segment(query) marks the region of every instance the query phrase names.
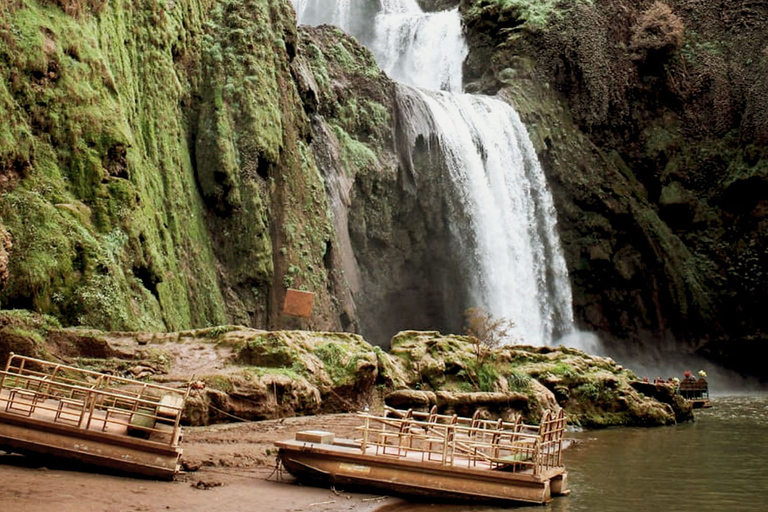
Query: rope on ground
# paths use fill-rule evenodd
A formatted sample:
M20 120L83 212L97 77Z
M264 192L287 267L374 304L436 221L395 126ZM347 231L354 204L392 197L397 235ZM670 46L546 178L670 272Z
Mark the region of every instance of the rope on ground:
M331 388L330 394L334 395L338 400L344 403L348 407L347 412L353 412L358 410L361 408L357 404L339 395L333 390Z
M212 409L231 418L235 419L239 421L244 422L252 421L232 414L225 411L215 406L209 401L205 400L205 398L202 394L202 391L199 389L195 389L195 391L204 402L207 402L207 406Z
M282 471L283 467L281 458L278 453L275 459L275 466L273 470L264 480L270 480L273 475L276 475L276 482L282 482Z
M244 422L254 421L252 420L246 419L232 414L217 407L205 399L200 389L193 389L199 395L201 399L207 402L207 406L212 409L224 415L239 421ZM330 389L330 394L334 395L340 402L347 406L347 412L352 412L359 410L359 406L353 402L341 396L334 391Z
M232 469L217 469L213 467L209 466L205 466L204 471L214 473L225 475L233 476L237 476L245 478L254 478L266 480L270 477L263 478L257 475L246 473L236 471ZM192 472L186 472L185 475L192 475ZM257 469L253 469L254 472L258 471ZM249 468L242 468L247 470Z

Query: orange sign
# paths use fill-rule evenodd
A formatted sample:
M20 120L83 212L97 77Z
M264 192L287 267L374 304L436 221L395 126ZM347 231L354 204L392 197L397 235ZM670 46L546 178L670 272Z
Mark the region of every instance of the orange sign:
M312 313L314 293L292 289L288 289L286 293L283 310L283 314L305 318L310 318Z

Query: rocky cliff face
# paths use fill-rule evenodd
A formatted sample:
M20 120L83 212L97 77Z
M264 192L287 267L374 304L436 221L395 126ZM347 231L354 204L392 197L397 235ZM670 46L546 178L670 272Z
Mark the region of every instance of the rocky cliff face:
M760 374L749 353L765 346L765 321L755 308L765 300L765 290L757 284L766 273L766 212L768 80L768 36L763 28L768 16L768 5L762 2L631 2L595 1L543 2L462 0L461 5L472 49L466 64L468 89L505 95L522 112L555 188L562 232L574 286L576 315L583 327L611 335L618 345L642 343L699 350Z
M457 330L461 312L451 308L436 283L461 275L446 258L445 217L426 142L404 160L398 157L398 104L394 84L379 73L369 53L334 28L298 29L288 0L87 0L11 0L0 7L0 275L2 308L27 308L54 315L65 325L84 325L107 329L175 330L215 324L363 331L371 341L386 342L390 334L379 327ZM751 352L764 346L765 319L759 306L765 301L768 98L767 7L763 2L625 1L424 0L425 9L460 5L471 49L465 72L466 90L505 96L523 115L553 188L573 286L576 317L582 327L602 333L623 347L646 343L695 350L760 374ZM291 320L279 313L288 287L315 291L315 313L310 321ZM429 172L411 173L414 162Z
M345 328L359 328L370 342L386 346L393 335L403 329L441 329L459 333L462 320L461 296L447 292L462 278L459 262L451 256L449 232L450 216L446 211L446 173L437 154L439 146L435 140L422 140L414 149L404 133L404 118L415 115L405 93L379 71L372 55L351 38L334 28L325 26L316 28L301 27L299 54L295 65L306 110L312 114L312 151L325 180L339 241L331 255L339 260L344 279L335 289L342 308Z
M115 330L142 328L160 330L228 323L266 327L300 324L279 314L286 287L315 291L315 315L301 327L339 329L341 325L336 285L335 236L323 182L310 151L311 127L297 88L292 67L298 46L294 14L288 0L74 1L13 0L0 7L0 214L2 227L2 308L26 308L55 315L66 325L84 325Z

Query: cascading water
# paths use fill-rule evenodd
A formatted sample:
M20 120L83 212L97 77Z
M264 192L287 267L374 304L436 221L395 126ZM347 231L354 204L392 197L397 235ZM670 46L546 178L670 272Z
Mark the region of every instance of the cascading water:
M400 123L408 147L415 148L419 141L436 141L452 186L451 197L445 199L455 217L450 234L456 245L456 256L463 259L469 285L468 295L474 303L466 305L482 308L495 318L510 319L515 325L511 340L532 344L548 344L573 329L571 293L567 270L555 228L555 209L545 178L526 130L515 110L504 101L484 96L461 94L461 65L467 53L457 9L427 14L422 12L415 0L380 0L380 9L367 33L355 33L365 2L321 0L294 0L300 21L310 24L333 23L355 35L372 49L382 69L404 85L399 87Z
M427 89L461 91L462 63L468 52L467 46L463 36L458 9L433 13L424 13L415 0L380 0L380 10L374 15L372 28L366 21L369 16L370 3L365 1L337 0L293 0L299 22L310 25L329 24L337 26L356 37L373 52L382 70L398 82Z
M380 67L392 78L402 83L431 90L443 90L459 92L462 88L462 63L468 52L468 48L462 35L458 8L448 11L426 14L422 12L415 0L384 0L382 4L382 10L375 18L375 39L371 45ZM440 47L440 52L433 51Z

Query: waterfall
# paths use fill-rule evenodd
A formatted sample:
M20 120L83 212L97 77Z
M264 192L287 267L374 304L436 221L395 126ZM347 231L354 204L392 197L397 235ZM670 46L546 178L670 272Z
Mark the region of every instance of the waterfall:
M467 53L457 9L424 14L414 0L382 0L371 32L356 35L373 51L381 68L402 84L398 90L401 128L408 147L415 148L418 140L437 142L436 152L444 158L443 166L452 185L451 197L445 198L453 218L449 234L456 247L455 257L461 258L469 286L470 307L480 307L495 318L511 320L515 325L509 341L538 345L552 343L556 337L572 331L573 323L570 282L555 227L556 216L550 191L525 127L516 111L508 104L496 98L461 93L461 65ZM362 13L355 11L367 2L319 0L294 0L301 21L312 24L333 22L353 34Z
M298 22L311 25L328 24L334 25L348 31L351 26L352 17L354 13L353 8L353 0L292 0L297 16Z
M373 31L365 22L370 4L360 0L293 0L299 22L310 25L329 24L340 27L368 46L374 54L382 70L398 82L428 89L461 91L462 63L469 51L463 36L458 8L434 13L424 13L415 0L380 0L381 7L373 20Z
M462 65L468 51L462 32L458 8L452 10L426 14L422 12L414 0L402 0L386 1L382 2L382 10L375 18L375 39L372 45L372 50L382 70L395 80L413 86L436 90L462 91ZM435 47L442 50L438 52L434 51Z

